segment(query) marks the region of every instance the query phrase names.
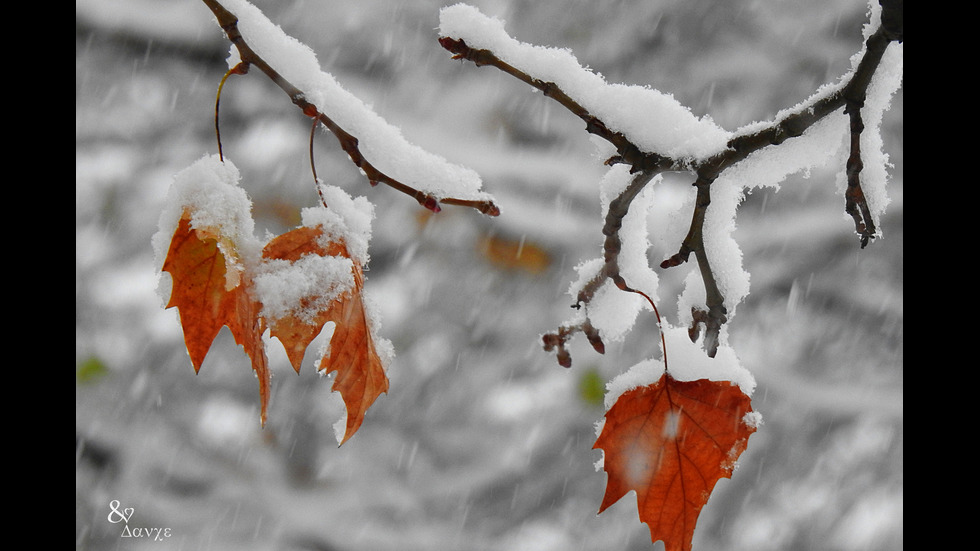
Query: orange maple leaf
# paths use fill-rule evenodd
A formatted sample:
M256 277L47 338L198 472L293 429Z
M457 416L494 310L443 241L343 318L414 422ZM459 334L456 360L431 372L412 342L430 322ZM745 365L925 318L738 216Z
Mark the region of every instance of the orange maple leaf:
M730 478L736 461L746 447L748 438L756 429L743 420L751 410L750 399L734 383L705 380L677 381L665 372L658 382L624 392L606 414L602 431L593 448L604 450L604 468L608 475L607 486L599 514L631 490L636 490L640 520L650 527L652 541L663 540L667 551L690 551L697 518L717 481L723 477Z
M331 302L328 308L322 310L311 320L305 320L293 314L271 321L271 333L283 343L294 369L299 372L304 353L309 344L319 333L326 322L331 321L336 324L330 343L329 349L319 363L319 370L327 374L337 372L332 389L341 393L347 411L346 428L341 445L351 437L362 424L366 411L381 394L387 392L389 384L382 362L375 347L361 295L364 282L362 268L355 262L353 267L354 287ZM326 246L320 244L321 228L300 227L271 241L263 251L264 258L295 261L307 254L351 257L343 241L332 241ZM320 297L309 297L309 302Z
M388 391L388 380L373 339L361 294L364 282L362 268L356 263L351 264L353 287L331 300L328 289L323 289L323 296L313 295L304 297L292 312L271 318L263 314L263 305L256 290L254 277L259 267L247 266L229 271L229 264L241 265L240 259L225 256L236 256L235 246L222 236L219 228L192 228L190 215L185 211L173 236L162 270L171 274L173 282L172 294L167 306L178 308L187 348L195 370L199 371L205 357L222 326L228 326L236 340L251 358L254 371L259 378L262 426L266 423L271 381L262 335L268 327L284 346L291 363L298 374L307 348L328 321L336 323L329 349L320 362L319 369L327 373L338 372L331 390L341 392L347 411L346 430L341 443L346 442L361 426L366 412L380 394ZM296 262L307 255L351 258L348 249L341 238L321 244L322 227L298 227L273 239L263 249L263 262L276 261ZM316 311L312 316L299 314L312 306Z
M253 299L249 289L251 281L248 273L229 273L229 260L225 253L234 255L234 248L226 239L219 247L220 231L214 228L191 228L190 214L185 211L174 234L162 270L171 274L172 284L171 296L166 308L177 307L186 345L195 371L199 372L205 357L222 326L228 326L237 342L251 358L253 368L259 380L261 404L261 424L265 424L271 384L271 377L262 340L266 322L258 315L262 305Z

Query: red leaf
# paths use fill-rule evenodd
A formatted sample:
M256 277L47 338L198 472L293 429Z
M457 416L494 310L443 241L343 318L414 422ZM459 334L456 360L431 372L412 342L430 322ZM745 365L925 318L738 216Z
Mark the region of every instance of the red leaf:
M320 296L304 297L296 311L315 305L319 309L310 320L291 313L268 320L262 314L262 304L257 297L253 277L259 267L247 265L229 274L229 264L240 265L234 245L215 228L192 228L189 215L185 212L174 234L162 269L172 275L173 287L168 307L178 307L186 345L195 370L199 371L205 357L222 326L228 326L236 340L251 358L253 369L259 378L262 425L266 422L271 382L262 336L267 326L283 345L294 368L298 373L307 348L328 321L336 324L329 350L320 363L320 371L337 373L332 389L341 393L347 410L346 430L341 443L346 442L361 426L366 412L380 394L388 391L388 380L372 336L361 295L364 282L361 266L352 263L352 288L322 305ZM350 258L346 244L340 239L321 245L322 228L299 227L272 240L263 248L263 262L272 260L294 262L308 254Z
M328 320L325 312L321 312L315 319L315 323L307 323L293 316L287 316L270 322L272 336L277 337L283 344L294 370L299 373L306 349ZM263 249L263 258L283 260L295 262L307 254L317 254L323 256L335 256L339 251L339 247L330 247L334 250L326 250L316 242L322 232L319 228L299 227L271 240ZM318 297L309 297L308 303ZM345 249L344 256L348 256Z
M299 372L304 352L326 322L331 321L336 324L328 352L321 360L319 370L327 373L337 372L332 389L341 393L347 410L346 429L341 444L347 441L359 428L367 410L381 394L387 392L389 383L374 343L361 295L364 282L361 267L355 263L353 267L354 287L332 302L329 307L318 314L311 323L289 315L271 322L272 332L284 345L295 370ZM344 242L335 241L324 247L317 241L323 231L319 228L300 227L279 237L268 244L263 252L264 258L296 261L306 254L351 257Z
M674 380L666 371L657 383L632 389L622 394L606 414L604 426L593 448L604 450L604 468L608 475L607 487L599 512L603 511L631 490L636 490L640 520L650 526L652 541L663 540L667 551L690 551L697 519L717 481L723 477L730 478L735 462L746 447L748 438L756 429L744 422L744 416L752 411L749 398L734 384L703 379L689 382Z
M265 424L271 384L271 378L262 339L266 323L258 316L262 305L253 299L249 290L251 281L248 273L228 273L229 259L225 255L235 253L234 246L226 240L219 246L220 233L212 228L192 228L189 214L185 212L178 224L162 269L172 275L172 293L166 308L177 307L183 329L185 342L195 371L199 371L209 349L222 326L228 326L237 343L241 345L252 360L252 366L259 380L261 405L261 424Z

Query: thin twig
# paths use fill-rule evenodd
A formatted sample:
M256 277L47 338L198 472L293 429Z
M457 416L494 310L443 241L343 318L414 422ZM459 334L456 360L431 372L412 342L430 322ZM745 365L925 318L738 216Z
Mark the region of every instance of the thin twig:
M620 272L619 257L622 247L622 242L619 232L632 202L657 173L653 171L643 171L634 175L630 183L622 193L610 203L606 214L603 232L606 237L603 245L604 255L604 263L601 269L579 290L574 308L586 307L586 322L573 326L562 326L557 333L549 333L544 336L545 350L557 349L559 364L568 367L572 364L564 345L566 340L578 331L584 332L593 348L600 354L604 353L604 344L598 332L592 325L588 316L588 306L594 295L607 280L611 280L621 290L646 294L629 288Z
M314 119L311 126L309 150L311 169L314 180L314 184L321 203L324 207L328 207L323 191L320 180L317 175L314 157L314 141L315 133L319 120Z
M216 96L215 107L215 114L214 118L215 126L215 131L219 154L219 158L222 162L224 161L222 144L220 134L219 114L220 110L220 100L223 87L229 76L233 74L247 74L247 65L243 64L239 64L227 71L220 81Z
M867 93L867 89L888 45L892 41L890 31L883 27L867 39L865 56L861 60L851 81L845 89L843 95L845 99L845 113L849 115L850 129L850 153L846 163L847 187L845 194L845 211L852 217L863 249L876 235L877 229L860 182L860 173L863 168L860 143L864 127L862 113Z

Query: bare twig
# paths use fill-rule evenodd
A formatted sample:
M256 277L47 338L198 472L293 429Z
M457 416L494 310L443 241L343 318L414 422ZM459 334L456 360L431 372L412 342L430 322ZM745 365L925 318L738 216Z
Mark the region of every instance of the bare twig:
M844 91L845 107L844 112L849 115L850 129L850 153L846 164L847 188L845 195L845 211L854 219L855 229L861 239L862 249L876 236L877 230L869 209L860 180L860 173L863 168L860 145L861 137L864 127L861 111L864 104L871 79L888 45L892 40L890 31L883 26L867 40L866 53L860 62L854 76Z
M354 164L362 170L372 185L383 183L390 187L414 198L422 206L435 212L440 210L440 203L471 207L491 216L499 215L499 209L492 201L440 198L428 193L414 188L395 179L379 170L362 155L358 147L358 139L346 131L314 105L306 100L306 95L283 77L251 48L238 29L238 18L216 0L202 0L211 9L228 38L237 47L245 72L249 66L257 67L288 95L294 104L302 110L304 114L317 120L331 131Z
M590 343L597 352L604 353L604 345L598 332L591 324L588 317L588 306L594 295L607 280L611 280L619 289L640 294L650 300L647 295L628 286L619 269L619 257L622 247L622 242L619 232L631 203L657 173L653 171L643 171L634 175L630 183L624 191L610 203L606 216L603 231L605 238L603 247L604 253L604 262L602 268L582 288L577 295L576 308L586 307L586 321L579 325L561 327L558 332L545 335L544 342L546 350L557 349L560 364L566 367L571 366L571 360L564 347L565 341L578 330L585 333Z
M860 173L863 168L860 145L861 135L864 129L860 106L849 102L844 112L849 115L850 125L850 153L846 163L847 187L845 193L845 210L852 218L855 224L855 230L861 238L861 248L866 247L870 239L874 238L876 233L876 227L866 200L860 181Z
M604 354L605 350L604 344L598 332L592 325L590 321L587 319L580 324L569 326L561 326L556 333L550 333L543 335L542 339L544 348L547 351L555 350L557 359L560 365L567 368L571 366L571 357L566 347L566 343L571 336L580 331L586 334L588 340L595 350L600 354Z

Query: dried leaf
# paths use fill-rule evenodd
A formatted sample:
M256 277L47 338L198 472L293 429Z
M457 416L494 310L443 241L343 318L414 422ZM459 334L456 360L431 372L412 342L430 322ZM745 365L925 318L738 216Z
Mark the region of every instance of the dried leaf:
M524 271L532 275L538 275L543 273L549 268L551 261L550 254L542 247L525 239L513 240L494 235L490 235L480 240L479 249L487 260L502 270Z
M607 487L599 512L603 511L631 490L636 490L640 520L650 526L652 541L663 540L667 551L690 551L696 522L716 483L722 477L730 477L737 459L746 447L748 438L756 429L745 422L745 415L751 411L750 399L734 384L703 379L695 381L677 381L665 372L657 383L632 389L622 394L606 414L602 431L593 448L604 450L604 468L608 475Z
M316 316L312 322L306 322L295 316L288 316L270 321L271 335L278 338L285 348L293 368L299 373L306 349L329 319L326 310ZM333 246L330 251L318 244L317 239L322 232L319 228L299 227L271 240L263 249L263 258L269 260L275 259L295 262L307 254L315 254L323 256L335 256L341 251L341 246ZM312 302L317 297L308 297L305 302ZM308 304L300 304L299 308L305 308Z
M261 424L265 424L271 384L268 362L262 342L266 323L258 316L262 306L253 299L249 291L250 277L246 274L228 274L229 260L225 254L234 254L234 246L226 241L219 247L220 233L212 228L191 228L191 215L185 211L176 229L162 269L170 274L173 282L171 296L166 308L177 307L183 329L185 342L195 371L199 371L206 355L222 326L228 326L237 343L241 345L252 360L252 366L259 380L261 405Z
M229 264L240 265L236 252L232 243L223 242L219 230L212 228L191 228L190 215L185 213L174 234L163 268L173 278L173 290L167 307L178 307L186 344L195 370L199 370L208 351L222 326L228 326L236 340L250 357L260 384L261 422L265 425L271 386L271 378L262 338L266 328L283 343L291 364L299 372L306 350L328 321L336 324L328 351L320 362L319 370L337 374L332 389L341 393L347 409L346 429L342 442L346 442L361 426L366 412L380 394L388 391L388 380L373 339L361 294L364 282L362 268L352 263L352 288L335 297L328 295L304 297L289 314L267 319L253 281L261 267L245 265L242 269L229 272ZM346 246L340 239L321 245L322 228L300 227L273 239L263 249L263 263L273 261L295 262L307 255L351 258ZM312 316L298 313L311 307L316 310Z
M292 315L271 322L272 332L284 345L295 370L299 371L305 350L328 320L336 324L329 349L319 363L319 370L327 374L337 372L332 389L341 393L347 410L346 429L341 444L349 439L362 424L366 412L380 394L388 391L388 379L374 343L361 295L364 282L361 267L353 264L354 287L335 300L309 323ZM306 254L318 254L324 256L350 256L343 242L334 241L325 247L319 244L321 229L303 227L292 231L270 242L264 251L264 257L296 261Z

